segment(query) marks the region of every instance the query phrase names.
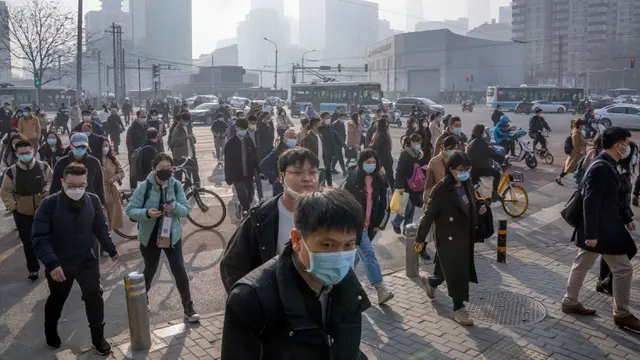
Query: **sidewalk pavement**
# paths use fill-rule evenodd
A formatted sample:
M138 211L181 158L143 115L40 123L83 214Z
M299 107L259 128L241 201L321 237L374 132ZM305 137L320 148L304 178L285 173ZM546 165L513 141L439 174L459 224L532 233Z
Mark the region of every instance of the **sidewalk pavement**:
M396 296L385 307L373 306L364 314L361 348L369 359L525 359L617 359L640 360L640 335L615 327L612 318L612 297L595 292L596 268L588 275L581 293L581 300L584 304L598 309L598 315L589 317L563 314L559 309L572 261L577 252L573 244L510 248L507 265L496 263L494 245L489 243L476 246L476 267L480 284L471 284L470 301L467 308L476 322L476 327L462 327L452 320L452 302L446 295L446 286L439 288L435 300L431 301L426 296L418 279L408 279L401 270L385 276L385 283ZM220 358L220 351L224 313L205 315L199 325L184 324L181 319L152 328L153 346L149 353L130 353L127 333L108 340L115 345L114 352L108 359L163 359L208 360ZM104 359L88 346L77 355L68 350L57 353L56 358L60 360L83 360ZM631 309L636 315L640 315L640 280L636 277L632 286ZM367 285L367 291L371 299L376 299L374 289ZM636 258L633 262L636 276L640 267L640 261ZM421 270L430 271L434 265L421 265Z

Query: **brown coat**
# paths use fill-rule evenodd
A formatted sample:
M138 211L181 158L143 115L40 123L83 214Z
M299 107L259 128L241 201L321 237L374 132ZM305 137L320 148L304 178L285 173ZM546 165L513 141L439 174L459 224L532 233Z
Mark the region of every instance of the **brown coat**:
M29 117L23 117L19 119L19 125L18 129L21 135L22 135L30 141L39 139L41 135L41 128L40 121L37 117L33 115Z
M574 172L580 159L586 154L586 149L588 142L584 137L578 128L572 130L572 138L573 148L572 152L565 161L562 172L566 174Z
M8 168L4 175L2 186L0 189L0 197L5 206L6 209L11 212L16 211L21 214L32 216L35 214L35 210L39 205L41 201L50 190L53 172L52 171L48 164L44 163L44 185L43 192L28 196L21 196L17 194L13 178L8 175L10 171L13 177L15 177L17 172ZM19 166L23 169L26 169L25 165L18 161L13 167ZM30 169L34 166L40 166L33 160Z
M121 180L125 177L125 173L118 160L114 161L107 157L104 157L102 163L102 167L104 183L104 193L105 201L104 206L106 210L107 220L109 226L109 230L118 229L123 227L123 210L119 192L114 182L114 176L118 176Z
M427 165L426 178L425 186L423 196L424 203L427 205L431 191L446 175L446 166L443 154L439 154L430 160L429 164Z
M346 142L347 146L352 147L360 148L360 139L361 141L360 131L357 124L352 120L347 121L347 137Z

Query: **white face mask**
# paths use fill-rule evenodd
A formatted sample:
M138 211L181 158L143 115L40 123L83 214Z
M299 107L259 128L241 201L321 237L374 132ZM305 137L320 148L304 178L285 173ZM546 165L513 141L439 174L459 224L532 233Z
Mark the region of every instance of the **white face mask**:
M103 155L107 155L109 151L109 147L103 147L102 149Z
M78 188L70 189L65 186L63 186L64 191L67 196L72 199L72 200L77 201L82 198L86 190L82 188Z
M150 117L154 120L157 120L158 116L154 115L153 115Z
M91 120L91 116L83 116L83 120L86 121L87 121Z
M286 182L283 176L283 182L285 189L286 193L290 196L295 199L298 199L301 195L301 194L292 189Z

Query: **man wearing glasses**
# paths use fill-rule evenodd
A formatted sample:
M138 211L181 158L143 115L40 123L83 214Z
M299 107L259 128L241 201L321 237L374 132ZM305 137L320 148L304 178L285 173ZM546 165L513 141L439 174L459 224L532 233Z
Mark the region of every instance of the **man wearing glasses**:
M278 162L279 180L284 188L284 193L277 196L252 208L242 222L230 240L221 263L221 277L227 293L235 283L254 269L281 253L290 239L291 232L294 227L293 216L297 199L303 194L318 191L319 160L310 150L299 147L294 147L281 154Z
M100 200L101 204L104 204L104 188L101 164L99 160L87 152L88 146L88 137L82 133L76 133L70 136L70 150L67 156L60 158L54 168L51 189L51 193L59 192L62 188L62 181L64 169L71 163L81 163L87 170L87 182L86 191L97 195Z

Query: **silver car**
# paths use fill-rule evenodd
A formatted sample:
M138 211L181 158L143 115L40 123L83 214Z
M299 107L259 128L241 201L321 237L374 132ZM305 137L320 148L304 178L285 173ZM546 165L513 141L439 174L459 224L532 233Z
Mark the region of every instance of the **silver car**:
M595 118L601 121L601 122L605 127L616 126L622 127L628 129L640 129L640 105L621 103L607 106L603 108L594 111Z

